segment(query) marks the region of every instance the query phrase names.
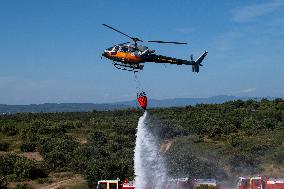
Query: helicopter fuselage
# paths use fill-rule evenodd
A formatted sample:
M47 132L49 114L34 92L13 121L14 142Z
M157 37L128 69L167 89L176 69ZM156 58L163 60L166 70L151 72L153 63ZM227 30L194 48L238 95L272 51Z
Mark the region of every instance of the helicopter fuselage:
M102 55L103 56L113 61L113 65L118 69L137 72L139 70L143 70L144 65L140 65L143 63L148 62L163 63L167 63L179 65L192 65L192 72L199 72L199 67L202 66L202 62L208 53L206 50L198 59L194 60L192 54L190 60L186 60L169 57L161 55L154 54L155 50L151 50L147 47L142 45L138 45L138 42L148 42L174 44L188 44L183 42L167 41L156 40L144 41L136 37L132 37L106 24L102 24L102 25L127 37L132 40L135 44L130 44L130 42L122 43L106 49Z
M186 60L154 54L155 50L149 50L148 47L144 46L140 46L139 48L132 48L134 47L130 45L126 45L122 44L124 45L116 45L105 50L103 54L101 55L111 60L113 60L113 64L116 68L124 70L133 71L143 70L144 65L140 65L143 63L148 62L163 63L167 63L179 65L192 65L192 68L193 72L199 72L199 68L200 64L208 52L206 50L196 61L192 60Z

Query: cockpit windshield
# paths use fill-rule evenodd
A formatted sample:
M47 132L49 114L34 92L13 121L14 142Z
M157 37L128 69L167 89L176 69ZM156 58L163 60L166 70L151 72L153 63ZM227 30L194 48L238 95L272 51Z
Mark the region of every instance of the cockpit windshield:
M111 50L117 52L119 50L119 46L116 46Z
M109 51L112 51L113 47L110 47L105 50Z
M135 52L135 51L134 47L129 46L131 47L125 46L119 46L115 45L117 46L110 47L105 50L105 51L112 52Z
M114 47L110 47L106 49L106 51L113 52L117 52L119 50L119 46L112 46Z
M128 48L124 46L123 45L120 49L120 51L125 52L129 51L128 50Z

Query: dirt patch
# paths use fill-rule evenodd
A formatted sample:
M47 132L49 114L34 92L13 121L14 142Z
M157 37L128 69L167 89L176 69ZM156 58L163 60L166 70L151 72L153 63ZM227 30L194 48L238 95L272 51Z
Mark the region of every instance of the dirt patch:
M82 138L80 139L79 140L80 144L85 144L89 141L86 140L88 139Z
M57 181L45 186L37 187L40 189L55 189L63 187L67 189L73 187L71 186L76 186L82 184L86 182L81 175L73 175L75 176L70 178L66 178L63 180Z
M164 153L168 151L173 143L175 141L173 140L168 140L164 141L162 144L161 142L160 148L160 152Z
M36 180L34 181L15 182L9 182L9 185L7 185L11 188L15 187L18 184L27 184L37 189L55 189L62 188L67 189L76 187L79 188L87 188L87 184L83 177L81 175L77 174L71 176L69 173L68 175L63 173L62 175L58 175L60 174L52 175L49 179L48 177L48 182L44 184L39 184Z
M27 158L32 160L41 161L43 160L43 158L40 154L39 152L25 152L21 153L13 151L8 151L6 152L0 151L0 155L5 154L13 154L26 157Z
M42 161L43 159L43 158L40 154L39 152L26 152L18 154L21 155L29 159L38 161Z

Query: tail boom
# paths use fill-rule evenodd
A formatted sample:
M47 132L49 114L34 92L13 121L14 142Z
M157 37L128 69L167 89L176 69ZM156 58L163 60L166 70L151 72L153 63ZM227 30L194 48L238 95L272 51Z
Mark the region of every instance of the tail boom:
M192 65L192 71L198 73L199 71L199 66L202 66L202 62L207 55L209 53L206 51L197 59L195 60L194 61L192 57L191 60L186 60L178 59L170 57L160 55L152 54L149 55L143 58L143 62L148 62L163 63L167 63L179 65Z

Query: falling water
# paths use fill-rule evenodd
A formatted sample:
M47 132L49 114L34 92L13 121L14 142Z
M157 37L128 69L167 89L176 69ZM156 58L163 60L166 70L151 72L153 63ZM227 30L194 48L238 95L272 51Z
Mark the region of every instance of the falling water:
M154 135L150 132L149 127L150 124L148 119L149 115L146 110L143 116L139 119L137 131L136 136L136 142L134 158L135 180L135 184L137 189L159 189L164 188L167 180L167 173L162 155L160 154L158 142Z

